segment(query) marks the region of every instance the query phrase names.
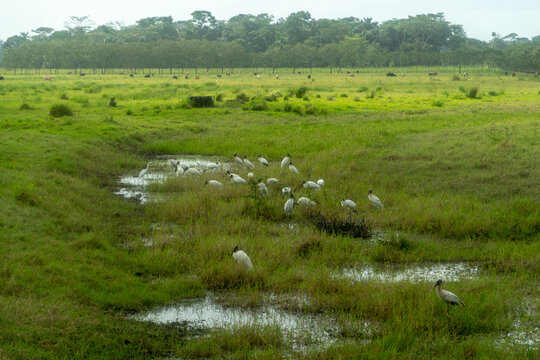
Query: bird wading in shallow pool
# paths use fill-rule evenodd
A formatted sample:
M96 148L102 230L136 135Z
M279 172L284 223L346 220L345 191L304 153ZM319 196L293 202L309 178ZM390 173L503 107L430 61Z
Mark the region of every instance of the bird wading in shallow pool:
M452 305L459 305L465 308L465 304L458 298L458 296L451 292L446 290L441 289L441 284L442 286L443 281L439 279L432 288L432 289L437 288L437 293L440 298L445 302L447 306L447 310L449 310L449 306Z
M149 169L149 167L152 163L153 162L148 162L147 167L141 171L138 177L139 178L144 178L147 173Z
M379 198L375 195L374 196L373 192L371 188L368 192L368 198L374 206L378 207L377 208L382 210L383 209L383 205Z
M237 244L233 250L233 251L232 255L237 262L244 267L248 271L253 269L253 266L249 257L244 251L240 250L238 245Z

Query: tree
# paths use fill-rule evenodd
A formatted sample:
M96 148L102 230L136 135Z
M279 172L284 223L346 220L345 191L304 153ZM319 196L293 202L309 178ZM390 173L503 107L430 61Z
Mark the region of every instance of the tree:
M313 20L309 12L304 11L300 11L295 13L290 14L285 20L281 19L278 24L278 28L280 29L280 34L281 42L285 44L291 44L302 43L312 35L312 30Z

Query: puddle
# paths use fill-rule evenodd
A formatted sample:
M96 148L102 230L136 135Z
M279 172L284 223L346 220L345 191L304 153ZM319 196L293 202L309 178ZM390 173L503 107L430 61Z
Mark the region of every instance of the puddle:
M162 307L146 313L135 315L135 319L141 321L147 321L160 324L173 324L177 323L187 325L190 330L196 331L202 329L229 328L246 325L255 326L265 326L274 325L279 326L283 333L286 342L290 341L291 346L301 348L307 345L327 347L336 340L335 335L338 331L335 324L330 320L326 320L319 316L282 310L270 305L266 305L252 309L246 308L225 306L219 303L214 295L208 295L203 298L186 300L174 305Z
M360 268L345 269L336 276L349 278L355 281L366 281L377 280L383 282L398 282L402 281L417 282L431 282L435 283L438 279L442 279L446 282L453 282L465 279L471 279L478 276L480 269L479 265L461 262L456 262L452 263L432 263L417 265L394 265L376 266L370 265Z
M516 312L512 330L505 334L501 335L497 342L499 346L515 345L524 346L534 349L538 349L540 342L540 324L534 320L538 318L533 306L532 300L529 301L526 301L522 307L518 308Z
M221 161L218 157L190 155L182 155L180 156L160 156L153 159L149 169L145 176L139 178L138 174L142 169L135 169L132 173L121 176L118 182L120 186L114 193L127 199L134 199L143 204L154 199L146 189L146 187L151 184L162 183L166 181L168 177L175 176L179 176L179 173L175 173L170 161L172 160L179 161L180 166L186 167L195 168L202 173L207 172L212 173L221 172L225 172L230 169L229 163L224 163L220 162L219 168L211 168L216 162Z

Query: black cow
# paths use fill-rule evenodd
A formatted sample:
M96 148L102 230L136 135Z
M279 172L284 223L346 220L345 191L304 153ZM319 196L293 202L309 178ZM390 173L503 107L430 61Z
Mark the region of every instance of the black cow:
M150 74L146 74L145 76L144 74L144 78L150 78Z
M80 76L85 76L87 74L83 73L80 73Z
M310 79L311 79L311 74L308 74L307 78Z
M178 76L177 75L173 75L172 79L173 78L174 79L178 79Z
M133 77L134 77L134 74L131 74L128 76Z
M2 76L0 76L0 80L4 80L4 77Z
M389 72L385 75L388 77L396 77L396 74L392 72Z
M439 74L436 72L429 72L428 75L431 76L435 76Z

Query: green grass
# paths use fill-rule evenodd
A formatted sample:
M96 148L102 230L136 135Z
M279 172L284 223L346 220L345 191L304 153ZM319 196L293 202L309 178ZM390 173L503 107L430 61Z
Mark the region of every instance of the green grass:
M471 73L469 80L452 81L453 72L440 69L438 79L429 78L423 70L388 79L380 69L350 76L315 68L313 79L288 73L256 79L247 71L217 79L215 75L202 75L200 80L174 80L167 74L148 79L123 75L89 75L82 80L64 72L48 83L41 76L9 75L0 85L0 317L0 358L250 358L302 357L311 358L537 358L538 347L495 345L504 333L511 331L517 310L530 301L534 315L522 319L527 326L538 323L540 197L538 143L540 104L539 79L523 74L523 81L493 73ZM175 179L149 189L162 195L163 201L142 206L112 194L120 174L139 172L150 158L163 154L199 154L231 159L233 153L246 154L254 162L260 153L273 163L269 169L256 169L256 178L278 177L281 183L296 186L303 180L325 179L326 187L319 193L296 192L314 199L325 216L347 218L338 203L344 198L355 199L360 214L375 228L385 230L390 241L379 243L322 233L306 222L304 212L295 210L292 221L299 223L296 232L288 229L280 195L257 201L248 186L227 186L221 191L203 187L204 178ZM279 329L246 327L207 331L198 338L181 326L158 326L130 320L128 314L187 298L203 296L207 291L228 292L250 298L250 306L261 306L261 294L304 295L310 299L309 307L282 300L278 306L301 312L333 316L342 330L329 349L301 352L285 343ZM449 314L428 283L399 283L353 282L333 276L339 269L373 263L418 263L433 261L467 261L481 265L480 277L444 285L465 301L466 309L452 309ZM189 95L220 95L223 101L208 109L191 109L183 104ZM249 274L236 267L230 253L236 243L247 251L255 267ZM285 153L290 153L303 176L295 177L277 167ZM54 118L48 110L62 98L74 115ZM371 187L386 207L380 212L366 200ZM371 334L361 330L365 319L377 325ZM144 247L141 238L152 238L154 246ZM116 97L117 107L108 107L110 97Z

